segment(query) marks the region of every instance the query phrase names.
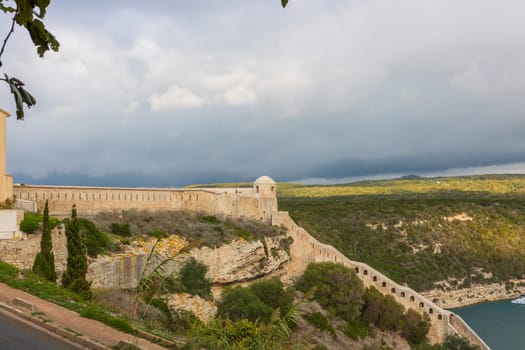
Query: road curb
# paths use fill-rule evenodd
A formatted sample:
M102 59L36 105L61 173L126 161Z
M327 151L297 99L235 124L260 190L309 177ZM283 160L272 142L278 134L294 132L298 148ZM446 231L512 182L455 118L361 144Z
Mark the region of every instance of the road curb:
M87 349L94 350L110 350L110 348L97 342L75 330L71 329L67 329L52 323L41 319L18 309L10 305L0 302L0 309L4 310L37 326L66 339L71 342L79 345ZM32 304L26 302L28 305L22 306L25 308L30 304L31 310L34 309Z

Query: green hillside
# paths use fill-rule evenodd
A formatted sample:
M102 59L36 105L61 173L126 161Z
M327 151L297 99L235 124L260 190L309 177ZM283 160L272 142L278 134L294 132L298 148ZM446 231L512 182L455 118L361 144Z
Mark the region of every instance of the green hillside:
M525 177L518 175L492 175L467 177L373 181L333 186L279 185L279 200L280 210L286 210L299 224L321 241L335 246L351 259L363 261L385 273L400 283L406 283L418 291L432 289L438 281L449 280L451 288L468 287L471 283L501 281L525 277Z

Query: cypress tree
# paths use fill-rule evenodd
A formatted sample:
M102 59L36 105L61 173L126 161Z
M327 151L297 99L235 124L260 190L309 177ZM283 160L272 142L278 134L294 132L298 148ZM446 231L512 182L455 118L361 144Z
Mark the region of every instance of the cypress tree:
M40 252L36 255L32 270L35 273L41 276L50 281L56 282L56 276L54 260L54 255L52 251L51 227L49 222L49 218L48 201L46 200L43 217L43 224L42 235L40 244L41 248Z
M62 283L64 287L73 291L87 299L91 298L90 283L85 278L88 266L87 257L87 251L84 246L80 232L80 224L77 218L77 213L76 206L73 204L71 219L65 221L68 257L66 270L62 278Z

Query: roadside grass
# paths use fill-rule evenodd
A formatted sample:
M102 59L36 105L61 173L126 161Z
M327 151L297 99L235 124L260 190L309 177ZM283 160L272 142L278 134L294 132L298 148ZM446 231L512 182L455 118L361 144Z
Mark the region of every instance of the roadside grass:
M42 279L38 276L28 271L22 271L10 265L0 261L0 281L14 288L27 292L40 298L61 306L78 313L82 316L100 321L109 326L127 333L135 335L137 332L133 326L131 321L122 317L114 315L100 305L83 300L80 296L51 282Z

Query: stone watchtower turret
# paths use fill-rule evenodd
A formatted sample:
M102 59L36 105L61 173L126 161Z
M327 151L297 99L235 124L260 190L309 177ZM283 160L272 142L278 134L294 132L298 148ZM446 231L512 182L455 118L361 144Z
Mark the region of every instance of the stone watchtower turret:
M276 212L278 211L277 196L276 194L277 190L276 182L268 176L262 176L255 180L253 187L254 196L258 203L258 207L260 215L260 218L266 222L271 224L272 213Z

